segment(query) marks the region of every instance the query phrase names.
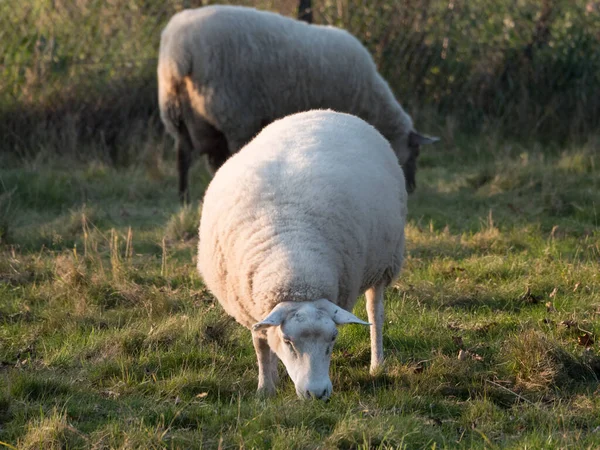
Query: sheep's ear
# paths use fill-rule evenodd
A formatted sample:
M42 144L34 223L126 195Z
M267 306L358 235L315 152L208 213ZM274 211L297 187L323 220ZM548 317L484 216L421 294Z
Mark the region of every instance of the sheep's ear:
M353 314L343 309L326 299L321 299L314 302L318 308L325 310L329 314L331 318L337 325L354 324L358 324L363 325L370 326L371 324L360 319Z
M409 133L409 146L420 146L435 143L441 139L437 137L429 137L422 135L414 130Z
M282 302L277 305L262 321L257 323L252 326L252 331L257 331L268 327L275 326L279 326L291 311L294 306L293 302Z

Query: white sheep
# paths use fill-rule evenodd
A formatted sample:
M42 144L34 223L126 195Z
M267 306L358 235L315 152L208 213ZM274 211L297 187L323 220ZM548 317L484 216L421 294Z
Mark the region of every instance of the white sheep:
M408 192L415 188L416 161L420 145L434 142L437 138L427 138L414 131L412 120L397 101L387 83L380 75L370 54L356 38L344 30L331 26L312 25L273 13L240 6L215 5L181 11L173 16L162 32L159 52L158 75L159 102L161 117L169 133L175 137L178 159L180 199L187 200L188 174L193 149L206 156L210 168L215 172L225 160L248 142L266 125L277 119L297 112L325 108L356 115L374 126L391 144L405 172Z
M258 391L271 396L275 391L278 358L284 363L300 397L329 398L332 388L328 373L331 351L337 334L336 325L352 323L370 325L350 313L359 295L366 291L367 312L371 327L371 373L375 372L383 363L383 290L399 273L403 259L407 195L403 173L389 144L376 129L357 117L328 110L317 110L288 116L269 125L240 152L234 155L217 171L205 194L200 224L197 268L205 283L229 315L251 330L258 361Z

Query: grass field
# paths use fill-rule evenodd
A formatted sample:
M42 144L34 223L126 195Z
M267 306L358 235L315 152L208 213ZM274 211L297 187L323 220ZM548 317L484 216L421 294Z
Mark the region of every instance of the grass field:
M169 142L158 142L154 148L166 148L164 156L147 150L131 167L118 169L96 161L81 162L38 154L35 160L0 160L0 448L39 449L86 448L499 448L600 448L600 359L597 340L600 335L600 141L549 149L534 142L517 144L491 136L465 138L445 130L443 143L423 150L416 194L410 197L406 263L399 280L386 293L385 371L374 379L368 375L369 349L368 329L349 326L342 329L332 357L333 396L329 403L298 401L290 378L284 375L277 397L265 401L255 398L257 366L249 332L228 318L203 286L194 268L198 207L178 208L175 169ZM198 164L192 174L192 198L199 200L208 179ZM353 312L365 319L363 299Z

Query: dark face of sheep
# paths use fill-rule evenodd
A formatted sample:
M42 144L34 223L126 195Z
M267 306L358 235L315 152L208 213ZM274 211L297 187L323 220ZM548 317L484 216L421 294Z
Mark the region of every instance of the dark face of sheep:
M420 146L414 147L409 147L409 157L406 162L402 166L403 171L405 177L406 189L408 193L412 193L416 188L416 182L417 160L420 150Z
M411 131L408 136L407 145L407 159L402 165L405 178L407 192L412 193L416 188L416 182L417 160L420 153L420 147L423 145L432 144L440 139L436 137L427 137L422 135L415 131Z

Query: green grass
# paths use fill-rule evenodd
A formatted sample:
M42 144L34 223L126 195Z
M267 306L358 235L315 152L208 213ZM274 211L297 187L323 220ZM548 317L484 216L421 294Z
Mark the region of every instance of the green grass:
M584 145L562 148L442 134L445 142L423 150L418 190L409 200L406 263L398 282L387 290L385 338L386 370L375 378L368 375L369 351L368 331L360 327L343 327L332 357L333 398L327 403L298 401L291 381L284 375L277 397L265 401L255 397L257 369L249 332L227 317L194 272L198 202L183 211L178 207L174 162L158 155L123 168L56 157L24 161L0 160L0 442L22 449L87 448L565 448L598 448L600 444L599 356L597 339L600 334L600 160L595 139ZM198 165L193 171L192 198L199 200L208 177ZM354 312L365 318L363 299Z

